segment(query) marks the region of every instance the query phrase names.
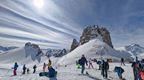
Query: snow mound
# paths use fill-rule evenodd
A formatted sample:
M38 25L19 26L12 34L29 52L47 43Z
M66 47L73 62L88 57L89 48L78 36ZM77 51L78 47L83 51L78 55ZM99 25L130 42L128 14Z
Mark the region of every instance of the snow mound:
M91 40L88 42L82 45L81 45L71 52L64 56L59 60L58 65L62 65L71 64L75 63L77 59L78 60L83 54L87 57L85 58L93 58L102 59L100 58L107 59L120 60L121 57L126 58L130 57L130 55L124 54L120 52L117 51L109 46L105 43L101 41L98 39L94 39L92 40Z

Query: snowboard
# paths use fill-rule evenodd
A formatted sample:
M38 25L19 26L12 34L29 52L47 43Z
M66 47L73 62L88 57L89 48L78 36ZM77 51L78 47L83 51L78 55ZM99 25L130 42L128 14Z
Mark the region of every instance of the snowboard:
M41 72L40 71L39 76L48 76L48 72Z
M43 76L50 77L48 72L40 72L39 75L41 78ZM56 71L55 74L53 77L56 77L57 73Z

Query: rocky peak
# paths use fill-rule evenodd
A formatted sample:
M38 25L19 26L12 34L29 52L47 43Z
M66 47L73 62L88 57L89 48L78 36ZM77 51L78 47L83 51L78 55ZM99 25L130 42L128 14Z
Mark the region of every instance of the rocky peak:
M26 56L24 57L31 57L31 58L34 62L36 59L39 63L41 60L41 58L44 54L40 48L39 45L28 42L25 44L25 48L24 46Z
M73 40L70 51L74 50L77 46L78 48L79 42L75 39L73 39Z
M101 28L97 25L98 26L95 25L93 26L89 26L84 29L81 37L80 38L80 43L81 45L87 42L92 39L97 38L108 44L109 46L113 48L113 46L111 40L110 34L108 30L106 28L102 27Z

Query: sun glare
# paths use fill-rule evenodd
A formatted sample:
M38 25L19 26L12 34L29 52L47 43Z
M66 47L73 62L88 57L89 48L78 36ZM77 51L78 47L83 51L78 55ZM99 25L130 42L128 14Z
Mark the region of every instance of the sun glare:
M33 0L33 2L34 6L40 9L41 8L44 6L44 0Z

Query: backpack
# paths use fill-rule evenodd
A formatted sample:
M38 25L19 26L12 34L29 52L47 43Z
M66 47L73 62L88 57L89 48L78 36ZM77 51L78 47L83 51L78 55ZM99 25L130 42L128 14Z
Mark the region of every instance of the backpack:
M78 61L78 64L82 65L82 60L80 58Z

